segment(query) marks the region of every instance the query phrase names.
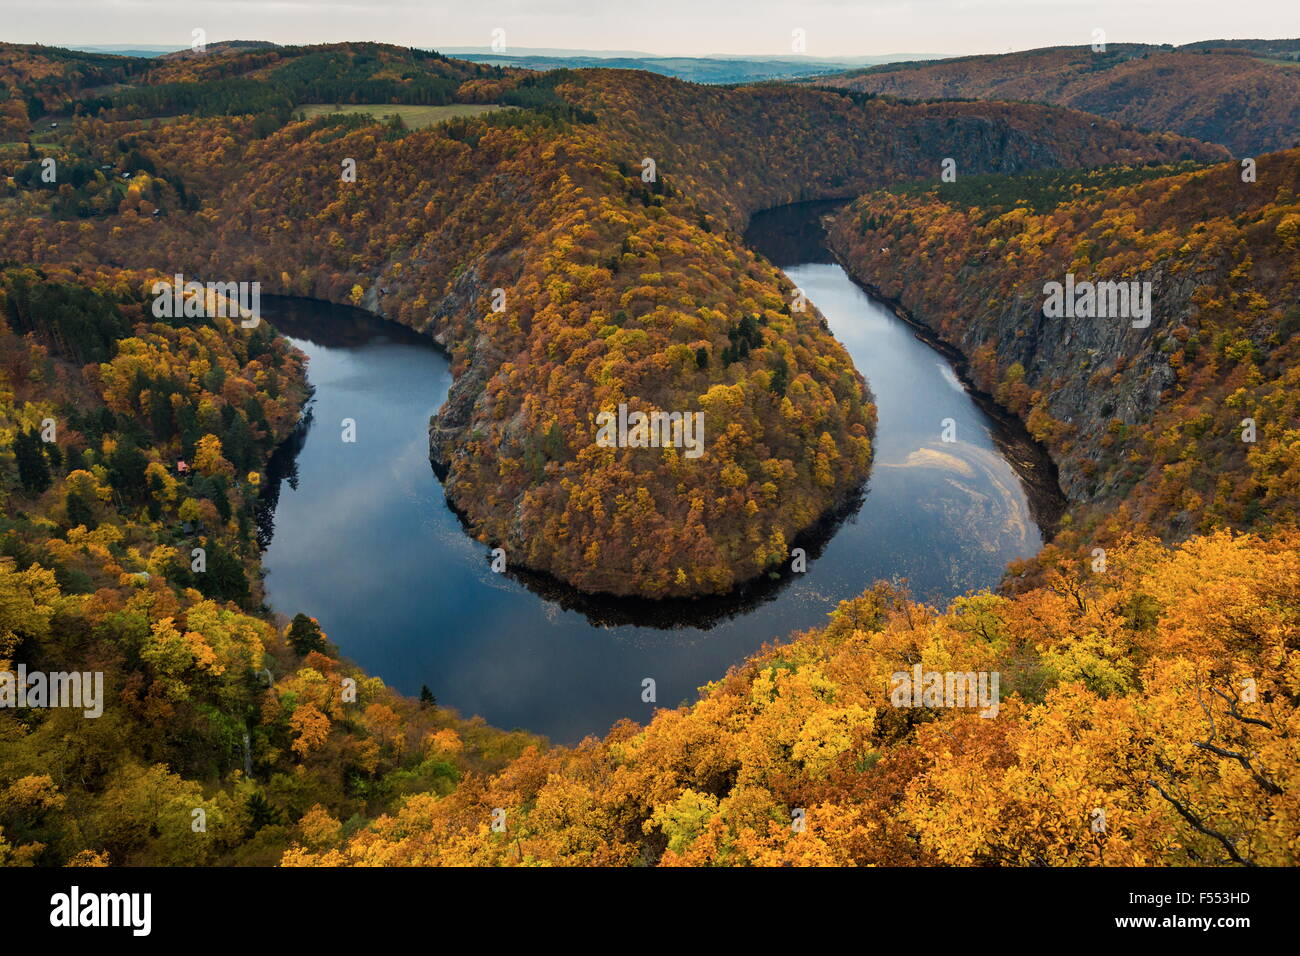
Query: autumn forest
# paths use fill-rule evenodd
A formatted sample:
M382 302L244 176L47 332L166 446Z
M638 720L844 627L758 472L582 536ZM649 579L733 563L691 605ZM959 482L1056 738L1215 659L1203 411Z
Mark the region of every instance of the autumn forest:
M0 864L7 866L1296 866L1300 848L1300 40L1046 50L882 65L819 78L708 86L637 69L521 69L381 43L220 43L151 58L0 42ZM311 413L328 367L247 298L346 307L436 348L450 375L445 401L406 439L475 572L546 607L551 592L617 609L619 622L722 605L729 621L790 600L855 506L892 488L891 383L864 368L837 315L746 237L763 210L832 199L812 221L830 268L933 354L994 430L1000 475L1011 518L1034 526L982 587L925 590L897 569L864 581L795 628L769 630L691 689L568 742L458 708L454 672L416 680L366 664L314 606L285 606L262 562L268 543L289 534L275 501L307 476L281 478L284 451L340 431ZM974 480L939 415L907 465L951 469L940 483L969 490ZM14 684L21 673L99 675L101 699L72 708ZM935 544L934 564L961 564L961 547ZM953 676L970 679L971 699L952 703Z

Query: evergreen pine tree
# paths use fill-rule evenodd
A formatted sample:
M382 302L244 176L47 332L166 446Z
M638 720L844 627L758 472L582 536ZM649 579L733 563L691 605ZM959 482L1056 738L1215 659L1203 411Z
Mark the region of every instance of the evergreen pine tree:
M30 495L37 495L49 488L52 482L41 439L33 428L27 432L19 431L15 434L14 451L18 468L20 481L24 490Z

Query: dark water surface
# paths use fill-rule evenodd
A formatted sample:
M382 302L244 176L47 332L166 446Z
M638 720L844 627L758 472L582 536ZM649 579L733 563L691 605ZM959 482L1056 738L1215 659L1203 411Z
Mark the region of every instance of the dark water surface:
M277 454L271 499L274 529L263 557L269 603L278 613L314 615L343 654L408 695L427 683L441 703L505 728L522 727L564 743L604 732L621 716L646 721L656 705L641 702L642 679L655 678L659 706L675 706L766 642L822 623L838 601L858 594L877 579L907 578L915 595L939 603L965 590L996 585L1007 561L1035 553L1042 541L1022 472L1036 484L1022 434L988 416L965 390L947 359L918 339L909 326L858 288L818 245L813 204L756 216L749 236L819 308L871 386L880 412L872 476L862 499L806 540L808 570L722 600L668 604L590 601L552 582L492 573L488 548L466 536L428 462L427 424L451 385L448 363L430 340L358 311L313 302L275 300L263 311L310 358L311 422L302 437ZM342 419L356 421L356 443L342 442ZM957 441L943 441L944 419L950 419Z

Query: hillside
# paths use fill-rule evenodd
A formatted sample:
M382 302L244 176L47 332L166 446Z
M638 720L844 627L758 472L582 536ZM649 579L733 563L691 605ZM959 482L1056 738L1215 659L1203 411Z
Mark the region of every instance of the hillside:
M1012 599L985 594L959 600L942 613L916 604L884 585L836 609L828 626L756 655L705 688L695 705L661 712L644 728L624 722L600 742L524 753L499 774L468 780L446 797L418 796L348 837L324 814L303 825L303 839L285 855L284 865L940 865L1295 865L1297 763L1293 741L1300 718L1293 675L1300 623L1295 598L1300 581L1296 534L1269 542L1217 533L1169 552L1150 540L1131 539L1113 551L1106 575L1064 565L1040 588ZM902 708L890 692L895 674L913 669L1000 672L1002 703L994 720L976 708ZM1246 674L1257 683L1259 702L1245 707L1237 700ZM490 828L494 810L505 810L505 832Z
M467 61L529 70L578 69L598 68L640 70L698 83L729 84L828 74L842 71L846 64L807 58L792 57L788 59L684 57L561 55L462 53L454 55Z
M262 606L256 516L270 452L293 435L307 391L302 357L266 324L249 331L227 318L156 320L138 289L159 275L6 269L0 280L0 671L95 671L103 675L95 706L84 711L7 705L0 714L0 865L275 864L290 839L289 826L317 801L346 816L378 810L404 792L448 790L461 773L497 767L537 738L501 732L400 696L337 657L316 623L303 614L279 628ZM206 816L200 838L191 827L197 810Z
M1083 110L1144 129L1167 130L1228 147L1240 157L1295 146L1300 131L1300 40L1283 41L1208 41L1175 49L1134 44L1111 44L1097 54L1089 47L1057 47L998 55L953 58L942 61L884 65L811 81L818 85L910 99L964 98L1040 102Z
M971 178L867 194L837 217L830 236L839 258L856 277L968 356L972 380L1025 420L1056 459L1075 525L1060 538L1061 545L1111 540L1137 525L1171 540L1220 528L1263 529L1294 527L1300 502L1295 476L1300 459L1300 378L1300 149L1259 157L1256 182L1244 182L1240 167L1228 164L1149 178L1155 170ZM1047 282L1065 283L1068 273L1076 283L1150 282L1149 313L1145 318L1048 316Z
M1000 104L900 105L794 87L709 88L630 71L512 73L402 50L366 46L260 50L161 65L149 84L94 99L57 146L83 177L74 190L41 188L35 158L19 164L0 230L0 250L19 262L64 262L258 279L264 290L351 302L429 334L450 350L457 381L431 429L431 448L450 499L479 539L505 548L512 561L590 591L661 597L725 592L788 558L788 541L839 504L868 474L874 411L862 381L815 311L792 313L789 282L745 248L737 233L755 209L810 196L843 195L922 175L950 155L970 172L1219 157L1219 149L1165 134L1146 136L1068 110ZM435 97L516 105L519 109L410 131L357 116L295 121L289 99L308 94L318 100L356 83L401 84ZM631 410L702 413L708 453L688 459L678 451L596 446L597 413L626 404ZM185 105L200 112L161 123L133 117ZM343 159L356 163L356 182L341 179ZM255 105L266 112L225 117Z

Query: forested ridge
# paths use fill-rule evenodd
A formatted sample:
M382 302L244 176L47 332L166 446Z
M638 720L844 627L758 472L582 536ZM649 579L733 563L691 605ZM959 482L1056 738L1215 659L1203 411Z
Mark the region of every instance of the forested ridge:
M102 718L61 710L0 710L0 861L10 864L1134 864L1295 864L1300 563L1294 524L1294 354L1285 296L1294 297L1295 155L1262 157L1256 194L1232 192L1223 149L1050 107L977 103L909 105L792 87L704 88L626 71L466 74L455 101L518 102L518 110L411 131L358 116L297 120L291 112L142 118L140 100L92 104L84 81L49 67L84 114L10 152L0 205L0 491L0 668L103 670L108 696ZM352 302L434 336L451 351L457 382L430 435L449 495L478 534L519 560L591 589L660 594L722 590L786 557L785 542L867 474L874 411L863 383L814 310L798 312L788 282L737 237L753 210L802 198L850 194L915 180L854 204L833 231L844 261L872 283L934 278L935 307L983 316L952 261L924 259L918 237L965 255L973 237L1069 249L1068 265L1142 268L1146 251L1215 280L1185 341L1163 315L1148 328L1198 383L1167 421L1183 438L1216 436L1222 415L1193 404L1220 394L1259 410L1260 439L1243 460L1223 439L1161 444L1159 453L1259 477L1270 520L1233 493L1211 497L1163 542L1114 518L1100 573L1082 534L1099 534L1086 509L1010 593L969 595L936 610L883 583L837 609L827 626L763 650L701 690L699 700L568 748L461 718L433 698L403 699L341 658L309 614L276 620L261 604L255 513L269 452L291 435L307 392L301 358L266 324L153 316L150 287L169 275L261 280L265 290ZM1140 414L1116 437L1062 429L1028 363L1008 379L999 336L982 351L936 323L968 352L974 372L1048 444L1073 482L1071 461L1146 448ZM706 457L594 448L592 415L617 402L706 413ZM897 707L890 678L917 665L926 671L1000 672L1003 692L996 720L967 708ZM338 48L255 50L167 61L159 83L247 81L311 55L322 72L357 65ZM1100 472L1072 492L1139 511L1125 473ZM87 174L49 189L31 169L47 151ZM1035 209L998 207L1013 190L991 174L1028 172ZM930 179L955 157L963 204L949 207ZM1158 481L1186 507L1198 480L1162 468ZM411 68L403 53L365 48L355 53ZM898 243L896 259L871 260L869 244ZM341 159L356 160L357 182L340 181Z
M1216 40L1174 47L1124 43L1046 48L1012 53L886 65L810 81L819 85L917 100L948 98L1041 102L1083 110L1146 129L1168 130L1227 146L1240 157L1295 146L1300 132L1300 39L1272 41Z

